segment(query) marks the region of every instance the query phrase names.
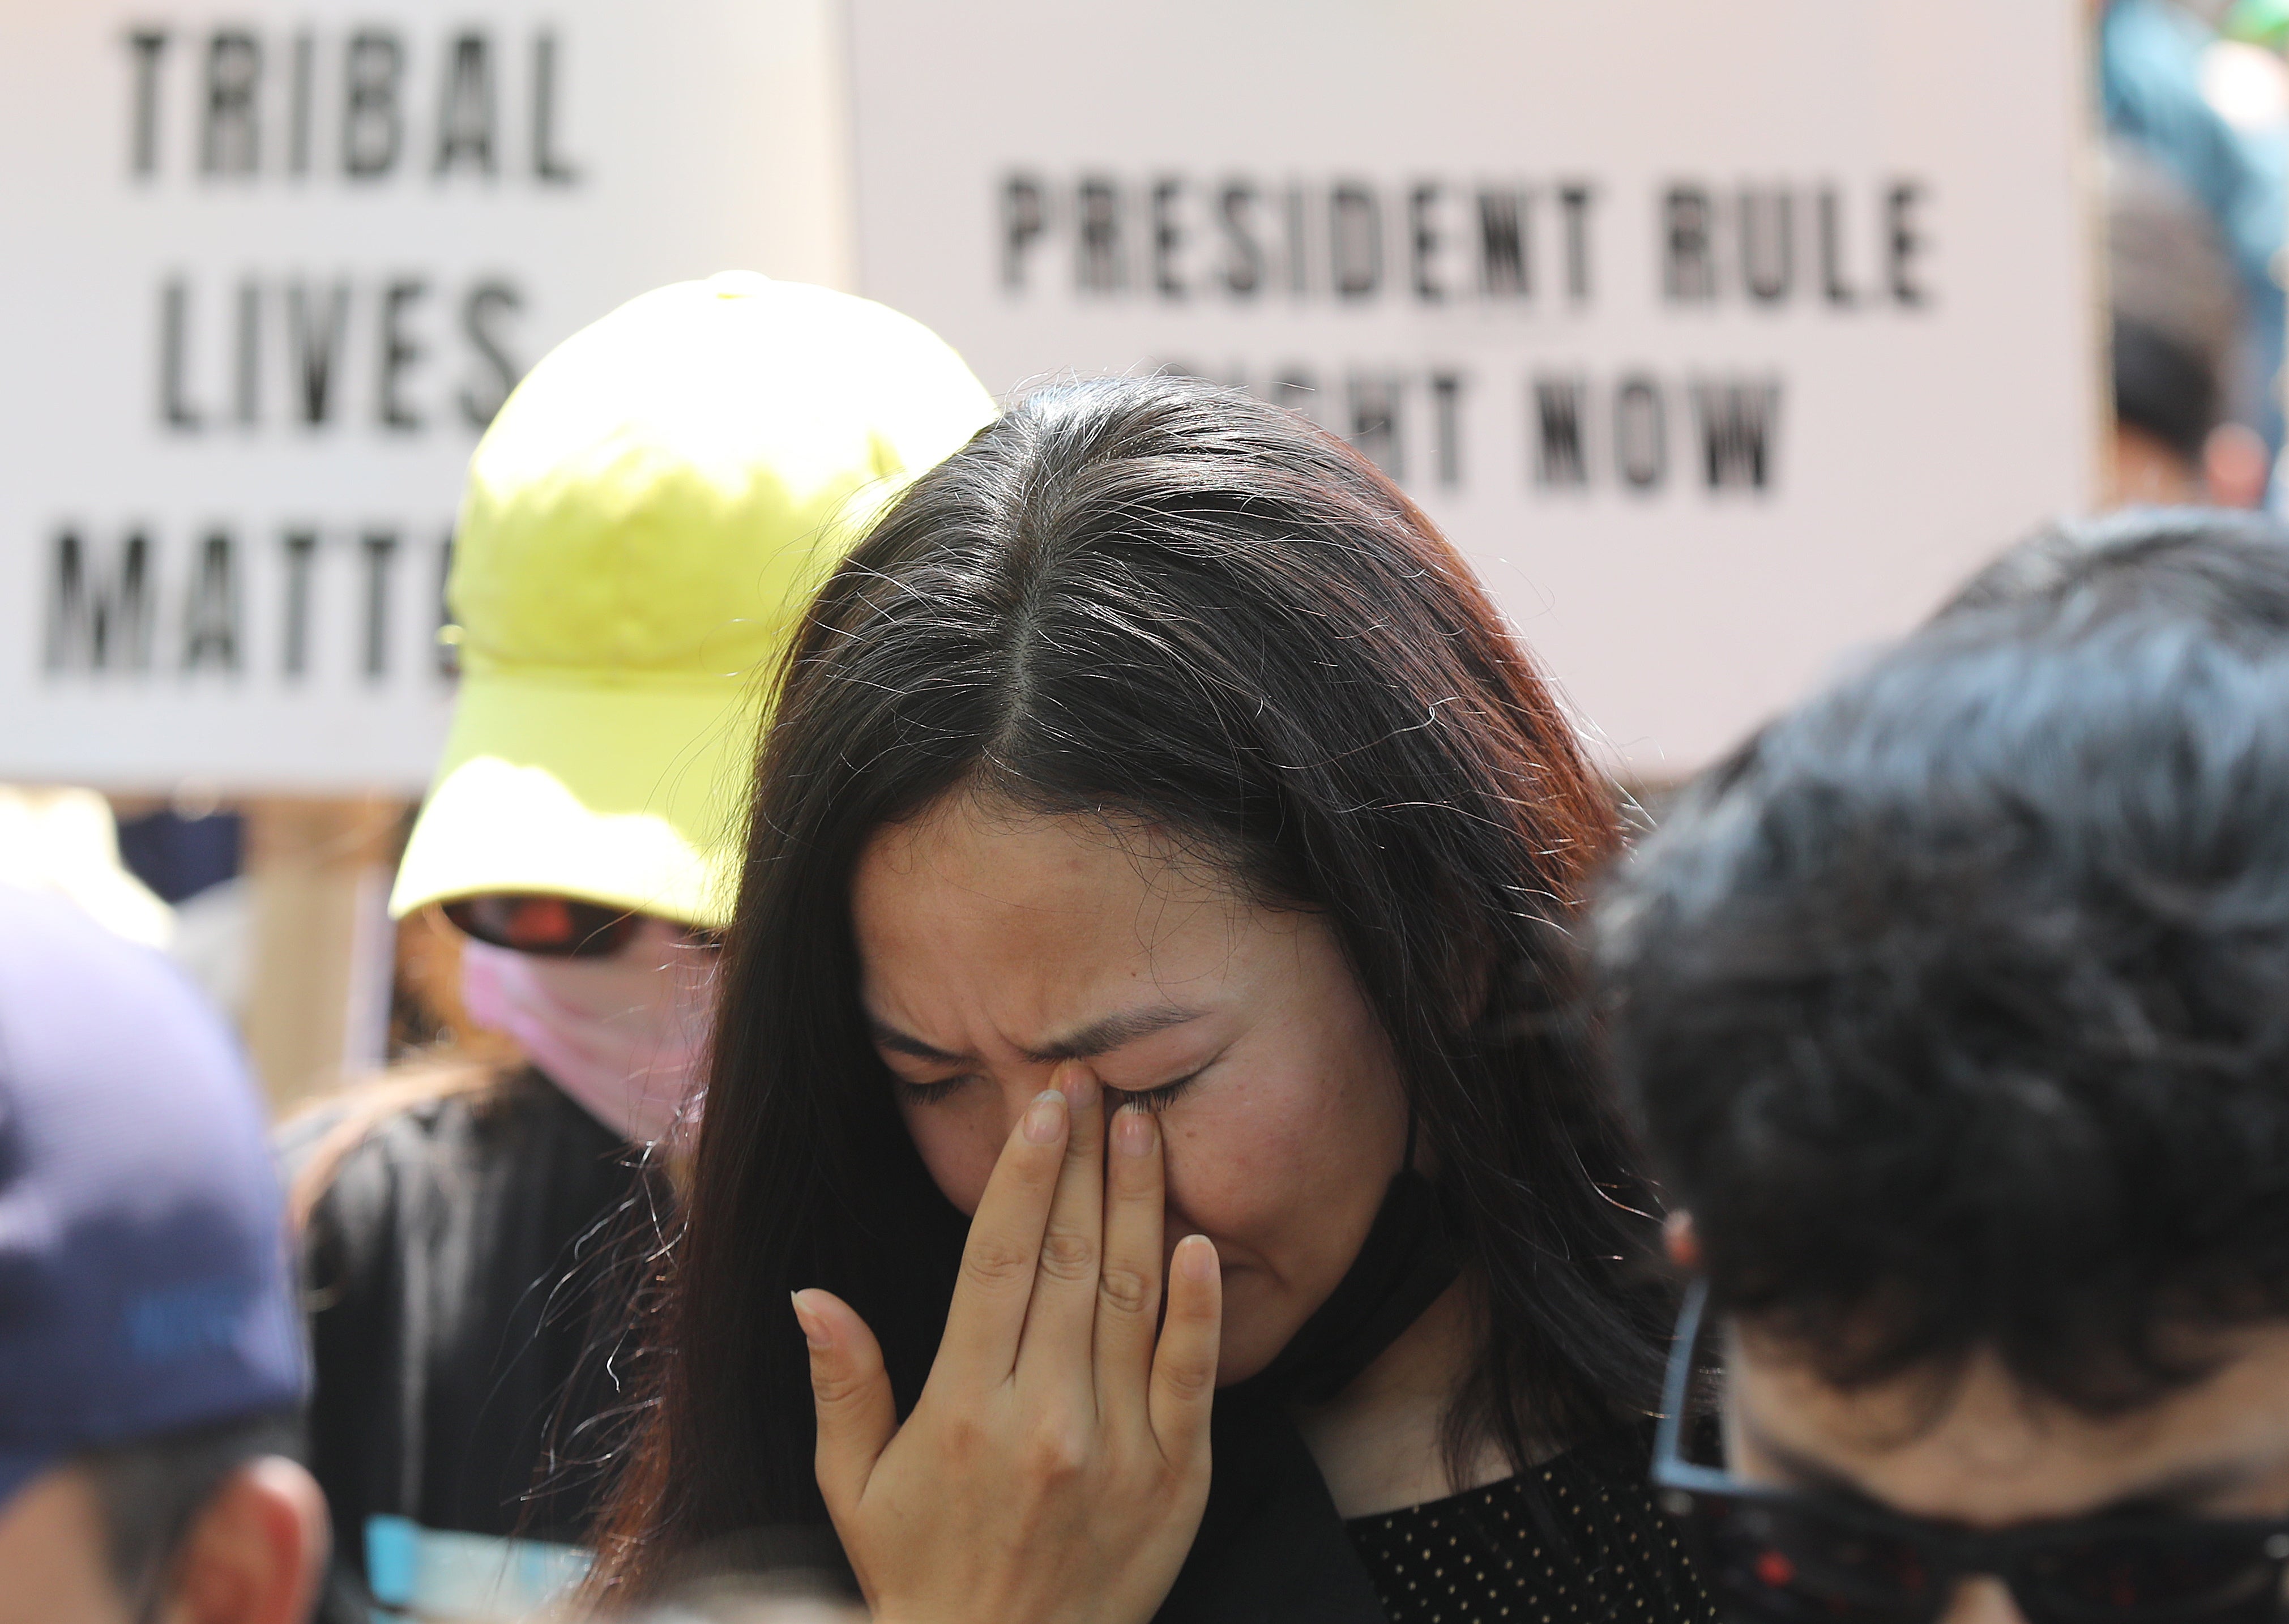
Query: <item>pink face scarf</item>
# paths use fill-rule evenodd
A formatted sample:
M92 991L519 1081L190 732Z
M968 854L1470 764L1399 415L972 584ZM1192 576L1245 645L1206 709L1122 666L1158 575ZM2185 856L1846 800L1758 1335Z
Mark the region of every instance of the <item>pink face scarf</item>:
M634 1142L648 1144L673 1137L686 1143L694 1126L711 1012L714 953L690 943L677 925L650 919L624 949L605 959L546 958L467 940L464 943L460 991L472 1021L515 1039L534 1065L600 1122Z

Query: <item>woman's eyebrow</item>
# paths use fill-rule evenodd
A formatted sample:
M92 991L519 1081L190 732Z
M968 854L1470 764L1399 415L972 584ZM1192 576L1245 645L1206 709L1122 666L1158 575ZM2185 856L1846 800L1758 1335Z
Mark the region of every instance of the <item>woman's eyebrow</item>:
M969 1058L943 1051L918 1039L903 1032L870 1015L866 1018L871 1039L880 1047L922 1060L947 1063L961 1063Z
M1203 1012L1174 1005L1162 1005L1109 1015L1040 1049L1023 1051L1028 1059L1042 1064L1065 1060L1094 1058L1143 1038L1200 1018Z
M1094 1058L1143 1038L1200 1018L1203 1012L1172 1005L1161 1005L1114 1014L1092 1023L1041 1049L1019 1051L1035 1063L1053 1063L1063 1060ZM900 1031L871 1015L866 1017L870 1036L879 1047L928 1062L952 1064L967 1063L975 1057L949 1053Z

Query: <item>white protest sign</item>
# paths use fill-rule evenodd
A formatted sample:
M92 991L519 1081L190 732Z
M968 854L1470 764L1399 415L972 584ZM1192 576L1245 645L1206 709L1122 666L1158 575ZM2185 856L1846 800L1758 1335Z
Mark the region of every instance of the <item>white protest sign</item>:
M441 570L465 463L483 424L520 372L557 340L648 287L738 266L833 285L849 282L843 90L830 0L376 0L355 6L244 0L221 10L161 0L0 2L0 152L6 153L8 253L0 256L0 777L162 789L190 777L231 791L417 791L441 744L451 689L435 641Z
M1629 772L1658 779L1701 764L1859 645L1906 629L1990 551L2094 495L2100 405L2094 236L2077 184L2089 127L2082 0L1646 0L1629 5L1562 0L1162 0L1147 9L1050 0L850 0L860 290L935 326L1001 392L1055 375L1172 364L1298 405L1374 454L1471 556L1522 632Z

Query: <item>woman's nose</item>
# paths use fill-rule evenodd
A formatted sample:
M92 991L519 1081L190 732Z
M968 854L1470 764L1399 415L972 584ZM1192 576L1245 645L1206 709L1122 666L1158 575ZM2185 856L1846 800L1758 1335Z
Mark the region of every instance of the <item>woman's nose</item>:
M1979 1576L1964 1580L1957 1588L1956 1592L1939 1624L2026 1624L2003 1581L1991 1577Z
M1001 1135L1005 1142L1032 1103L1042 1090L1066 1086L1078 1087L1084 1073L1093 1082L1094 1070L1081 1064L1057 1062L1028 1067L1004 1079L1001 1092ZM1119 1097L1102 1095L1101 1088L1092 1095L1105 1101L1105 1121L1099 1124L1101 1129L1108 1125L1112 1110Z

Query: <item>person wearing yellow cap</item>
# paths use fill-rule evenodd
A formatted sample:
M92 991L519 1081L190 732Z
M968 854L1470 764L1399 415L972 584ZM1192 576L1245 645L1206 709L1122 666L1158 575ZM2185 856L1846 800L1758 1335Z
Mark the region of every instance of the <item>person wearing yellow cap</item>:
M472 458L448 593L462 684L443 760L409 841L391 902L398 917L436 905L463 935L460 994L472 1023L510 1037L526 1064L385 1084L289 1128L285 1148L301 1201L316 1373L311 1461L333 1505L338 1558L328 1615L365 1622L374 1604L416 1616L514 1617L579 1573L603 1420L615 1399L605 1359L586 1350L624 1316L594 1266L633 1221L668 1198L645 1152L688 1124L706 1037L713 933L729 920L762 684L816 586L886 499L990 420L993 404L958 355L923 327L881 306L824 290L735 273L646 293L566 341L539 362L505 403Z

